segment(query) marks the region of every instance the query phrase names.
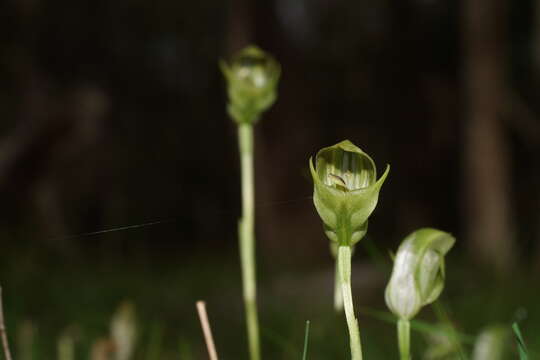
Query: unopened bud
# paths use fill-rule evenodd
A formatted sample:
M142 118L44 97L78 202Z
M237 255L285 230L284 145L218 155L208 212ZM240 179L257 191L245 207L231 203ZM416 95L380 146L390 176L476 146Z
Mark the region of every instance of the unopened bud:
M386 303L390 310L400 319L408 320L414 317L422 307L436 300L444 288L445 274L445 266L444 257L454 244L455 238L449 234L432 228L424 228L414 232L404 239L397 252L391 277L385 292Z
M249 46L238 53L229 64L223 61L220 62L220 67L227 81L229 98L228 109L229 115L238 123L248 123L252 124L257 121L261 113L268 109L275 101L277 97L277 86L281 71L279 63L270 55L255 46Z

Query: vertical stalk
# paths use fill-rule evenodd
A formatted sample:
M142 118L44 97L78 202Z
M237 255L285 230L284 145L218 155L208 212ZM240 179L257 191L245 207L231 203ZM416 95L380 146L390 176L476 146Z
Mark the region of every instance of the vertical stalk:
M250 360L260 360L259 330L256 297L255 247L254 224L255 215L254 202L254 176L253 153L254 146L253 135L253 125L244 123L238 126L238 137L241 162L242 211L242 217L239 223L239 241L243 286L243 293L245 308Z
M338 250L338 264L340 276L340 280L343 302L350 338L351 358L353 360L362 360L362 353L359 328L357 319L355 317L352 297L351 282L351 250L349 246L340 246Z
M337 260L335 263L335 278L334 283L335 287L334 290L334 307L336 312L339 313L343 311L343 300L341 286L340 275L339 264Z
M400 355L401 360L411 360L410 353L410 323L408 320L400 319L397 324L398 339L398 343Z

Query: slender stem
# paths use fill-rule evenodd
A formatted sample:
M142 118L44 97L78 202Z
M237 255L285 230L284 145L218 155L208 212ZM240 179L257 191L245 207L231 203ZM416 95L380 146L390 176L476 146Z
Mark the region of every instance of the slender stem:
M336 312L339 313L343 311L343 300L341 286L340 276L339 265L337 261L335 263L335 279L334 283L335 287L334 290L334 307Z
M350 338L351 358L353 360L362 360L362 353L359 328L357 319L355 317L353 304L351 286L351 249L347 246L340 246L338 250L338 263L340 275L340 279L343 301L347 324L348 326Z
M253 143L253 127L249 124L239 124L238 131L239 148L241 160L242 206L242 217L239 224L239 242L243 284L243 294L245 306L247 331L250 356L250 360L260 360L259 330L256 297L256 275L254 223L255 216L254 201L254 176L253 153L254 148Z
M0 336L1 338L4 355L5 360L12 360L8 341L7 336L4 317L3 309L2 296L2 289L0 286Z
M400 319L397 324L398 339L398 343L400 355L401 360L411 360L410 353L410 323L408 320Z

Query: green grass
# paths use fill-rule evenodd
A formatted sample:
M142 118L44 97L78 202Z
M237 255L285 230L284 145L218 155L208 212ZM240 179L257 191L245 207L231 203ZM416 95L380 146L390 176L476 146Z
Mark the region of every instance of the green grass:
M28 262L4 259L0 263L4 292L4 304L10 341L15 360L55 360L57 337L69 326L76 335L76 359L87 359L93 341L108 334L110 318L123 300L128 299L136 304L140 333L135 360L174 359L181 353L185 360L206 358L206 351L194 305L199 298L206 300L218 352L223 359L247 359L239 266L233 253L204 258L201 252L196 252L186 261L176 264L157 263L143 267L137 260L99 263L88 262L66 265L58 262L35 259ZM333 312L332 283L333 267L329 258L323 272L328 272L327 280L318 280L322 268L271 268L269 264L262 264L259 296L262 349L266 359L301 360L305 334L305 319L311 319L308 360L348 359L348 334L343 319ZM540 353L540 326L540 291L532 285L533 279L524 273L510 281L493 281L488 274L473 273L473 268L452 259L446 264L450 270L443 300L448 317L455 326L465 353L470 354L474 337L485 325L496 322L511 323L517 313L521 317L520 326L523 334L529 334L527 346L530 355ZM363 289L353 288L353 295L358 301L357 315L362 325L364 359L396 359L395 325L385 306L382 294L388 276L382 267L373 265L380 273L380 282L375 288ZM412 324L412 339L413 358L421 358L421 351L426 348L423 335L436 329L432 326L439 320L432 309L425 309ZM30 358L21 359L17 344L17 334L25 322L31 322L36 330ZM355 259L353 263L370 260ZM513 358L518 359L517 350Z
M528 360L528 353L527 348L524 341L518 324L515 321L512 326L516 339L519 354L520 360Z

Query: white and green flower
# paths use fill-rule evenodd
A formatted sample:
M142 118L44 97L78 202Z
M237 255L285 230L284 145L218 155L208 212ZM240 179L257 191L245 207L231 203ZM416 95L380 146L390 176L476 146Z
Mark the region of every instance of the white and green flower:
M220 61L220 67L227 81L227 87L229 99L228 108L229 115L239 124L246 123L253 124L259 119L260 115L274 103L277 97L277 86L281 71L279 63L270 55L255 46L249 46L238 53L228 65L225 61Z
M310 158L310 168L314 184L314 193L313 197L315 206L324 224L325 233L335 246L346 246L353 247L367 232L368 218L374 210L377 204L380 189L389 172L388 164L383 175L377 180L376 166L372 158L350 141L346 140L335 145L321 149L315 157L315 166Z
M446 232L430 228L426 228L418 230L407 236L401 244L395 257L393 271L385 292L386 303L390 310L400 319L409 320L415 316L423 306L427 305L436 300L444 288L445 276L445 263L444 258L447 252L451 249L455 242L455 238Z

